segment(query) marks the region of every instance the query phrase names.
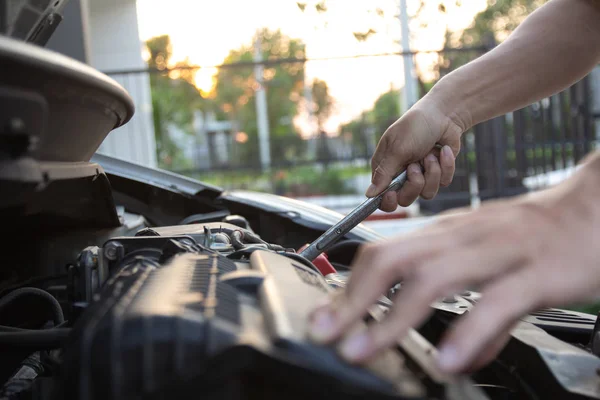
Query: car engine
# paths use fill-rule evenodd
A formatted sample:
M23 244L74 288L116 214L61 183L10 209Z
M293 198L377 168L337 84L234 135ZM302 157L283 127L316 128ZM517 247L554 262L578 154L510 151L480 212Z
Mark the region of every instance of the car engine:
M337 356L334 346L315 345L307 338L306 329L310 311L337 289L343 288L349 273L339 262L328 263L336 272L323 275L321 266L302 258L295 250L266 242L252 230L244 216L230 215L222 222L196 223L163 227L141 227L133 235L111 237L101 245L84 247L68 269L63 285L20 286L0 298L0 317L13 304L16 310L27 310L18 298L36 299L51 305L52 321L44 321L43 329L0 327L0 346L13 345L7 355L18 351L22 359L3 385L0 399L143 399L184 398L200 392L203 398L269 399L274 398L474 399L534 399L547 391L521 376L515 366L522 363L538 369L533 375L545 376L543 385L563 394L559 398L590 398L559 386L555 370L543 370L544 357L560 361L579 359L586 367L570 374L571 383L596 375L597 357L557 339L530 323L515 330L514 338L502 355L512 365L504 365L501 358L474 377L445 375L435 368L435 343L449 322L477 303L478 293L470 292L433 304L437 314L417 332L413 331L396 346L364 366L349 365ZM400 284L372 308L363 323L374 323L385 315ZM557 310L540 313L560 318ZM536 352L523 359L524 351ZM348 249L348 241L336 245Z
M227 223L211 223L140 230L135 236L113 238L102 246L86 248L70 271L70 285L73 304L86 309L73 331L73 340L66 350L62 380L56 397L85 399L163 398L198 391L208 398L323 398L333 396L337 398L427 398L433 395L408 365L402 352L390 350L365 368L347 365L337 356L333 348L312 344L306 337L307 314L334 289L314 265L296 254L293 250L266 243L250 230ZM468 386L460 398L485 398L473 386ZM102 288L94 294L94 285Z

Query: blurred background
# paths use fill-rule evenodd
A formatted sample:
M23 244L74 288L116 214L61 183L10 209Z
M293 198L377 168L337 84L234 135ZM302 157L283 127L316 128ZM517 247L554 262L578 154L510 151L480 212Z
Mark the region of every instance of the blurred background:
M137 110L132 122L108 135L98 152L149 166L169 170L229 189L264 191L309 201L344 213L361 202L370 180L370 159L383 132L445 74L476 58L503 41L528 14L545 2L538 0L446 0L424 1L388 0L212 0L71 0L65 12L65 20L47 46L94 66L122 84L135 100ZM465 134L453 184L434 198L390 214L376 213L367 222L384 234L394 234L398 218L416 218L460 206L477 207L481 201L536 190L566 178L580 159L597 146L600 129L600 68L567 90L528 107L478 125Z

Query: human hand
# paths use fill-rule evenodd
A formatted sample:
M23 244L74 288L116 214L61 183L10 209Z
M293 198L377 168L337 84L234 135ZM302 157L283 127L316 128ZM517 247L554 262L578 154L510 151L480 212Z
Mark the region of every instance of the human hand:
M386 193L379 208L385 211L394 211L398 205L409 206L419 195L425 199L432 199L437 193L440 186L447 186L451 183L455 168L455 157L460 149L460 140L463 130L456 122L444 114L434 102L426 97L419 102L398 120L388 128L380 140L371 162L372 170L372 183L366 193L366 197L373 197L382 192L396 175L406 168L408 179L400 191ZM442 145L441 151L434 148L436 144Z
M480 284L482 299L447 332L440 345L439 366L449 372L458 372L480 368L494 358L510 337L510 330L523 315L533 310L595 299L600 293L600 204L600 154L593 157L568 180L550 189L511 199L491 202L472 212L444 218L408 237L401 237L363 247L355 259L347 288L330 304L319 308L312 314L310 336L318 342L327 343L341 339L338 348L343 358L353 363L362 363L383 349L395 344L408 330L421 324L431 312L430 304L440 298L460 292L465 288ZM343 337L390 286L403 279L402 288L395 299L393 307L384 320L348 337Z

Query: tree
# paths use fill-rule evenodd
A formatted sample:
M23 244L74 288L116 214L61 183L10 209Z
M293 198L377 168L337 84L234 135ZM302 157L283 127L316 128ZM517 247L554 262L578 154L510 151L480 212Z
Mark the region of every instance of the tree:
M269 121L271 154L272 162L276 163L297 158L302 150L303 143L292 122L297 113L304 85L304 69L302 63L291 63L265 67L263 76L267 99ZM236 68L221 68L216 75L216 83L212 95L214 104L219 105L215 110L218 119L234 120L241 131L246 132L248 140L242 144L238 142L237 161L244 165L258 165L258 134L255 97L255 90L259 87L252 67L240 67ZM290 38L277 31L263 29L256 33L260 36L263 60L278 58L303 58L305 54L305 45L299 40ZM253 60L254 49L252 43L230 52L223 63L249 62Z
M370 110L364 112L358 117L346 124L341 126L341 132L344 133L348 132L352 134L354 146L356 153L361 156L371 156L372 147L373 141L378 141L385 131L399 116L400 104L400 90L390 88L387 92L379 96Z
M205 104L199 92L193 83L193 70L183 69L165 73L151 73L150 80L152 98L153 114L159 167L169 169L185 169L191 166L192 160L186 159L180 146L171 136L170 130L175 128L190 136L194 136L193 124L195 111L202 109ZM168 34L148 39L146 46L149 53L148 66L155 70L166 70L169 66L172 53L172 47ZM189 66L189 62L187 60L174 65L181 67Z
M487 8L476 15L471 26L460 32L446 32L444 47L457 48L483 46L490 49L497 43L502 42L529 14L549 0L489 0ZM437 66L439 78L463 65L480 55L471 53L455 52L454 53L440 54L440 59Z
M312 88L313 111L316 118L319 131L323 131L323 127L328 118L330 117L334 107L334 100L329 93L329 89L326 82L317 78L313 81Z

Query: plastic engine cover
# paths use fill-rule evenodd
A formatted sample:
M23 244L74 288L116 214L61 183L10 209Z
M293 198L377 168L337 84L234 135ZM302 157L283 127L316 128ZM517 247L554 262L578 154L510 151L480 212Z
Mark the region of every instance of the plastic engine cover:
M258 250L253 253L249 262L235 262L213 252L177 254L161 266L140 256L121 268L108 282L77 323L69 341L55 398L87 399L223 398L269 399L274 398L309 399L324 398L426 398L427 390L416 376L407 368L400 351L391 350L366 367L351 366L342 361L331 348L315 345L305 338L307 315L331 290L322 276L289 258L271 252Z

